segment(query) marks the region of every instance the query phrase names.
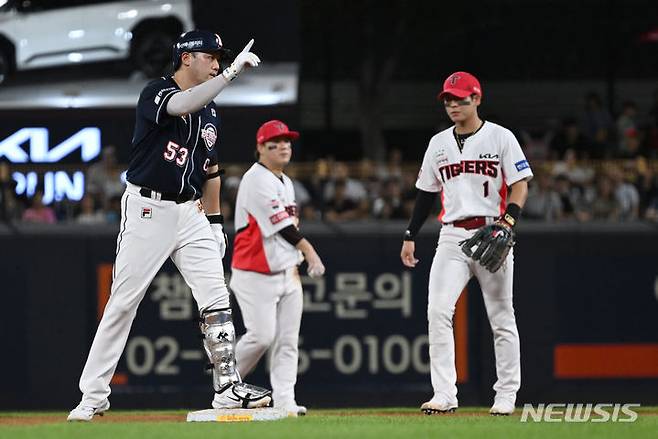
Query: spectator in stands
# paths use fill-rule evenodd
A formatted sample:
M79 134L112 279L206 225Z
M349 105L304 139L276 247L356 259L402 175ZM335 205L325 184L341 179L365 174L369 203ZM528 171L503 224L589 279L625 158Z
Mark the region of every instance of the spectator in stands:
M657 197L650 200L647 210L646 209L645 219L650 220L648 221L658 222L658 197Z
M387 159L386 163L378 167L377 176L381 181L386 181L392 178L402 179L402 169L401 167L403 158L401 150L397 148L391 148L387 155Z
M345 180L336 180L333 186L332 197L326 200L324 216L325 221L334 222L359 219L362 218L361 211L358 203L347 195L347 184Z
M382 194L374 202L372 212L373 216L378 219L407 219L407 212L405 209L402 191L401 183L399 178L389 178L384 184Z
M106 223L119 223L121 219L121 196L113 196L107 203L108 207L104 210L105 212Z
M601 172L596 180L596 188L594 196L588 207L588 213L587 218L593 220L616 221L619 217L620 208L614 191L614 185L610 177Z
M643 217L650 207L653 200L658 200L658 175L655 173L647 159L643 157L638 157L634 162L636 176L635 185L638 191L640 200L640 217Z
M639 127L637 105L631 101L625 101L622 106L622 110L616 122L616 130L618 137L618 155L625 157L632 157L636 155L637 151L633 155L633 151L629 151L626 138L629 135L635 134L636 139Z
M58 223L64 223L74 219L76 216L80 208L80 202L66 198L59 200L55 200L49 205L55 213Z
M628 128L624 132L620 134L620 143L619 150L617 156L621 158L633 158L638 157L641 153L640 149L641 145L640 132L635 128Z
M96 203L94 197L90 194L86 194L82 199L80 203L80 210L79 214L75 217L75 222L79 224L90 225L106 224L106 215L101 211L96 209Z
M107 207L108 201L117 196L121 197L125 189L125 184L121 179L122 170L118 165L116 159L116 148L112 145L108 145L103 148L100 162L90 165L87 171L87 192L92 194L101 204Z
M545 170L540 170L535 176L535 178L530 182L527 201L523 209L523 214L524 218L531 219L549 221L555 221L561 219L562 215L561 209L562 205L558 193L554 190L552 176Z
M614 194L618 204L619 210L619 219L623 221L634 220L638 219L639 215L639 194L637 188L629 182L635 177L633 168L626 167L623 169L613 164L608 170L608 174L614 186Z
M592 181L595 175L594 170L590 167L586 165L580 164L577 160L576 152L572 149L566 150L562 161L554 162L553 171L553 175L565 175L573 185L582 189Z
M37 190L34 195L31 201L31 205L23 212L22 219L25 222L49 224L55 224L57 220L54 210L50 207L43 204L43 193L41 190Z
M221 178L221 195L220 197L221 203L220 209L225 219L234 217L234 212L239 184L244 171L240 166L234 165L230 165L225 168L225 173Z
M297 178L298 174L298 168L294 166L290 166L286 168L286 174L291 180L293 185L295 197L295 201L297 205L299 217L306 220L314 220L319 219L320 215L319 211L316 211L312 203L311 195L302 182Z
M15 219L20 218L21 212L20 210L21 206L18 202L15 194L16 182L11 177L9 165L5 163L0 163L0 222L9 222Z
M404 218L410 218L412 214L417 194L417 189L415 188L415 184L418 176L417 172L413 171L404 171L403 176L402 187L407 189L403 193L403 200L404 208L406 213ZM434 214L438 212L438 207L441 207L437 204L431 211L430 215Z
M313 170L310 176L305 182L305 187L309 190L315 210L324 211L325 207L325 200L324 195L325 187L329 179L330 162L325 159L319 159L315 161Z
M358 203L367 198L365 187L361 182L349 176L349 169L346 163L342 162L335 162L333 166L331 178L324 187L324 199L327 200L332 199L334 195L335 185L339 182L343 182L345 187L345 196L357 203Z
M578 209L581 204L580 201L580 194L578 189L574 188L568 178L565 174L559 174L554 177L555 192L559 198L560 203L561 219L563 220L580 219L578 216Z
M590 143L590 152L589 157L596 158L606 158L612 155L612 147L611 136L614 127L611 114L604 108L602 100L599 93L591 92L586 95L585 102L585 110L581 119L581 124L583 128L583 132Z
M555 133L551 130L544 130L537 128L529 130L520 130L520 139L522 147L526 157L529 161L544 160L550 158L550 145L553 139ZM557 155L558 151L553 154ZM555 145L557 149L559 145Z
M364 158L359 161L357 168L358 178L364 185L369 203L372 204L381 194L382 187L381 181L377 175L375 167L371 159Z
M590 143L582 132L575 118L565 118L558 132L553 138L550 143L550 158L559 160L564 159L566 152L571 151L577 156L582 158L589 154L590 147Z

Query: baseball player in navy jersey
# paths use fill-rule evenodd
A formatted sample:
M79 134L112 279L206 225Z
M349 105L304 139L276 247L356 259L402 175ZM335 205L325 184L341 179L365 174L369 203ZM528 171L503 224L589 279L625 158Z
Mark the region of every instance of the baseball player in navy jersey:
M271 361L270 379L272 387L274 408L285 410L293 416L306 415L306 408L297 404L294 389L297 375L298 359L298 343L303 304L302 287L297 266L305 258L308 264L308 274L313 277L323 276L325 269L322 262L311 244L303 237L298 228L299 221L292 180L282 172L292 157L291 140L299 138L299 133L291 130L281 121L273 120L261 125L256 135L258 161L244 175L239 185L235 211L235 225L236 229L230 286L238 301L247 331L236 345L236 356L240 374L244 376L252 370L266 351L270 349Z
M442 209L438 218L442 226L435 255L430 269L428 307L431 378L434 394L430 400L422 404L421 409L428 414L454 411L458 407L452 321L456 303L462 290L473 275L480 285L493 335L496 360L497 380L493 387L496 393L490 414L507 416L513 412L521 378L519 340L512 301L513 279L513 228L519 217L527 196L527 184L533 174L517 140L508 129L480 118L477 110L482 98L480 83L472 74L458 71L447 78L438 97L454 125L432 137L424 157L416 185L418 193L411 219L403 240L401 258L404 265L413 269L419 261L414 257L415 246L414 239L428 215L437 193L441 194ZM472 244L481 245L474 253L471 248Z
M220 185L217 149L219 120L213 99L245 68L258 66L260 59L250 51L253 39L222 73L219 69L219 59L225 51L219 36L210 32L196 30L182 34L173 48L175 74L150 82L141 93L137 106L132 152L127 175L127 187L122 197L122 215L117 243L111 295L101 320L79 383L83 395L80 403L68 416L68 421L90 421L94 414L101 414L109 408L110 381L126 343L133 319L149 285L167 258L171 258L190 287L199 309L204 348L212 366L214 394L213 408L247 408L267 406L271 401L268 390L242 383L236 367L233 353L235 334L221 260L226 250L226 236L223 230L219 195Z

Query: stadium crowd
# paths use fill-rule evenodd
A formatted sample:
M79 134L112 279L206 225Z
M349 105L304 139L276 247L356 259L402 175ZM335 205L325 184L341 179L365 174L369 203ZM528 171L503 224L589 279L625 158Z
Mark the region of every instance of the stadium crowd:
M533 167L535 177L530 183L530 193L522 215L525 219L551 222L568 221L630 221L645 220L658 222L658 90L653 96L653 103L648 113L641 115L633 101L624 102L616 119L605 109L599 96L593 93L587 95L585 108L580 117L567 117L557 127L539 130L521 130L515 133ZM301 219L331 222L362 220L405 220L410 217L415 197L415 181L421 159L405 163L401 149L392 148L385 163L375 163L368 159L347 163L328 157L311 162L293 162L286 170L294 182ZM39 191L30 199L15 196L13 180L7 163L0 163L0 219L7 221L94 224L118 223L120 216L120 200L124 187L121 176L124 167L116 162L116 149L112 146L105 146L101 160L87 168L85 196L78 202L63 200L45 206ZM227 218L232 218L240 177L249 165L227 165L222 181L222 211Z

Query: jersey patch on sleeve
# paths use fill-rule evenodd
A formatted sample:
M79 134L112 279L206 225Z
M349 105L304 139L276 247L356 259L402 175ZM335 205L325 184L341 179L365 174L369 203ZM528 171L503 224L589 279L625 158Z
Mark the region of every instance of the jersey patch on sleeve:
M289 213L288 212L284 210L273 215L269 218L272 224L274 225L285 219L289 217Z
M168 87L159 90L154 99L154 104L159 105L165 93L177 89L176 87Z
M525 169L529 168L529 164L527 160L521 160L523 161L516 162L515 165L517 171L521 171Z

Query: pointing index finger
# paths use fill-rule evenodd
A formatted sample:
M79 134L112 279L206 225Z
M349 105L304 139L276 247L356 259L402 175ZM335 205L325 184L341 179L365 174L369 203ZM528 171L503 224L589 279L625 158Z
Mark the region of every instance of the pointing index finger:
M249 52L254 42L254 41L253 37L247 44L242 51L243 53L248 52Z

